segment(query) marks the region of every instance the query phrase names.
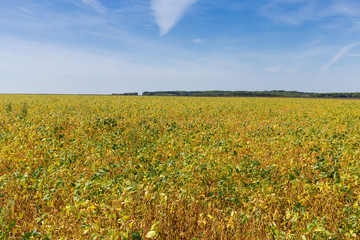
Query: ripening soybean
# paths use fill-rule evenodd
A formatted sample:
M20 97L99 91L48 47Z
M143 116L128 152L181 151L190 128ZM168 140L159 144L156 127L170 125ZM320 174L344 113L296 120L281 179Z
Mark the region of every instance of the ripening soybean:
M0 239L210 239L360 239L360 100L257 98L191 98L161 97L0 95Z

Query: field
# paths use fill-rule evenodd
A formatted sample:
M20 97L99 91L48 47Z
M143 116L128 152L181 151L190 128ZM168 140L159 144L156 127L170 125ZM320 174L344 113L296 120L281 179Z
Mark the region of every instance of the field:
M360 227L360 100L253 98L185 98L165 97L0 95L0 239L235 239L360 239Z

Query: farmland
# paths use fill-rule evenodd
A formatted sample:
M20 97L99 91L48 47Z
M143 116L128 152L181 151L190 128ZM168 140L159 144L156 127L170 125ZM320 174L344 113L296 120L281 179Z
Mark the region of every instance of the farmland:
M356 100L258 98L186 98L176 97L0 95L0 239L195 239L360 239L360 217L360 102Z

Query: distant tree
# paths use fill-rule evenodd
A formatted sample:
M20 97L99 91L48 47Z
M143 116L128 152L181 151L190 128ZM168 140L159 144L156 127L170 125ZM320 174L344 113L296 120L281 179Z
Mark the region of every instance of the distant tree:
M128 95L135 96L140 95L136 92L130 92L128 93L114 93L111 95L125 95L130 96Z
M145 96L186 96L219 97L286 97L307 98L360 98L360 93L313 93L293 91L278 90L266 91L222 91L214 90L212 91L159 91L151 92L147 91L142 94Z

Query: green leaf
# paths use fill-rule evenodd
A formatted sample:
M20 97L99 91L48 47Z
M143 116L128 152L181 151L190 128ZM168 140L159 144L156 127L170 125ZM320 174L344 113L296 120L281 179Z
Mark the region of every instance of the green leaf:
M154 231L150 231L146 234L146 238L154 238L156 236L156 232Z
M241 219L241 224L244 225L245 224L247 220L247 216L245 215L244 214L242 221Z
M7 195L0 193L0 198L4 197L5 196Z
M122 238L122 240L128 240L124 235L120 234L120 235Z
M132 240L141 240L141 237L139 232L132 232L131 235Z
M151 231L155 231L160 222L157 222L153 224L151 228Z

